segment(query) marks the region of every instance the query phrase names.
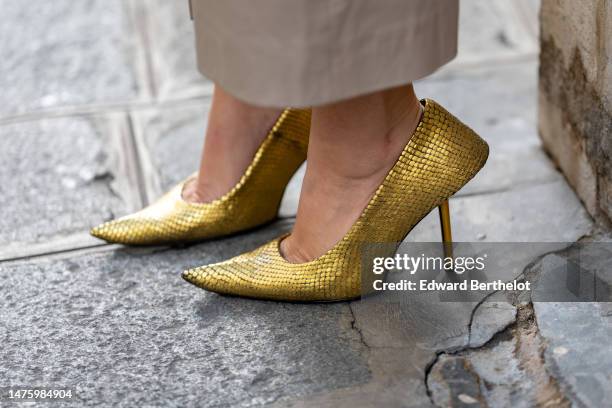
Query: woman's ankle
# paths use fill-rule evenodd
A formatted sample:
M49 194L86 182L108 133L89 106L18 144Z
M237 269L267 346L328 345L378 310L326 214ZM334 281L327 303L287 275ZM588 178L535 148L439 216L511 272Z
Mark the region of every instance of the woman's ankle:
M250 105L243 102L226 93L221 88L216 87L209 116L204 148L202 153L198 177L189 185L185 187L183 197L187 202L209 202L220 197L230 191L238 182L251 162L257 150L282 112L282 109L263 108Z

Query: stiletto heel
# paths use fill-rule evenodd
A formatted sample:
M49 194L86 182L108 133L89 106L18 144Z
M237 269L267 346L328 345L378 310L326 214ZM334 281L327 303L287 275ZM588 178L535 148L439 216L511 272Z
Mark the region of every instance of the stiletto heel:
M438 206L440 220L441 232L444 254L445 258L453 258L452 237L449 204L447 199Z

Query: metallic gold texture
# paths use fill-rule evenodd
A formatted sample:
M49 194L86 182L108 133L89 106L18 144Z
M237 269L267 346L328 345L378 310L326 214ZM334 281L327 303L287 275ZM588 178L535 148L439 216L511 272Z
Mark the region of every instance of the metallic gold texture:
M153 204L138 212L103 224L90 230L92 235L109 242L133 245L151 245L190 242L233 234L270 222L276 217L285 188L293 174L305 160L310 128L310 110L286 109L281 115L257 151L251 163L238 183L231 191L213 202L200 204L188 203L182 199L183 186L188 179L178 185Z
M400 242L422 218L464 186L485 164L489 152L488 145L477 134L432 100L426 100L424 114L412 137L358 219L340 241L321 257L307 263L295 264L287 262L279 252L279 243L285 237L280 237L252 251L222 262L188 270L183 273L183 278L201 288L223 294L284 301L334 301L358 298L362 295L362 279L360 246L364 243Z

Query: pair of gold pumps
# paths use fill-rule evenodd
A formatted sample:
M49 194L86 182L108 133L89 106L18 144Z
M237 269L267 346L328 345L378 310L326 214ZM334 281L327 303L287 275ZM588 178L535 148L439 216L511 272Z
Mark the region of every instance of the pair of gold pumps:
M339 242L322 256L307 263L294 264L285 260L279 251L280 237L252 251L225 261L188 270L183 273L183 278L198 287L222 294L283 301L338 301L358 298L367 291L362 282L361 251L363 243L400 242L421 219L435 208L439 207L444 242L447 246L451 241L448 199L470 180L484 165L488 156L488 146L477 134L432 100L423 100L424 110L420 123L399 157L355 223ZM90 232L95 236L110 242L137 245L145 245L197 241L240 232L273 220L276 216L284 190L292 175L306 158L311 111L287 109L283 113L256 153L252 162L239 182L230 192L213 202L202 204L186 203L181 197L184 181L155 203L139 212L101 225Z

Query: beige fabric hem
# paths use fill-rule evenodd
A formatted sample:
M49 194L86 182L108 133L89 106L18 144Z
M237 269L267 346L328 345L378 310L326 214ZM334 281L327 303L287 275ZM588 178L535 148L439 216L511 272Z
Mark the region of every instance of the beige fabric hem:
M198 67L203 74L238 98L256 105L281 107L286 106L312 106L321 105L411 82L430 74L453 58L457 51L458 0L279 0L278 0L190 0L195 24Z

